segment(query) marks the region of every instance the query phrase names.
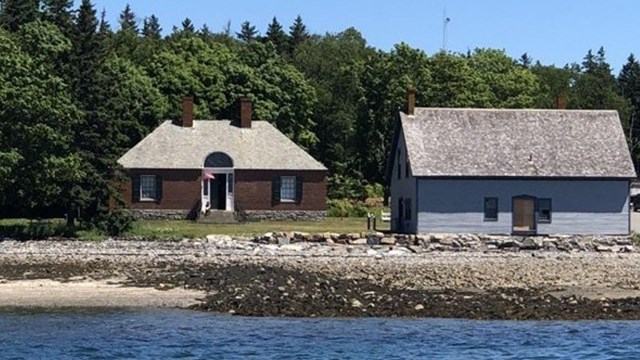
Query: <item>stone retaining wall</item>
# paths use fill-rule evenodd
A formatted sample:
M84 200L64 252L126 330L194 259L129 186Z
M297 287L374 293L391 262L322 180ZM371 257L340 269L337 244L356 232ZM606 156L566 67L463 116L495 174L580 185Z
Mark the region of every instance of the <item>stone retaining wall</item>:
M312 234L301 232L274 232L255 237L253 241L263 243L270 243L287 244L293 242L317 242L356 245L366 245L405 246L416 252L441 251L478 251L482 252L501 251L539 250L572 252L577 251L622 252L634 252L638 249L630 236L561 235L524 237L510 236L499 236L476 234L425 234L421 235L387 234L376 232L350 233L324 233Z
M246 210L237 212L237 219L240 221L261 221L265 220L278 221L320 221L326 219L326 211L293 210Z
M190 210L168 209L131 209L132 214L136 220L182 220L190 218Z

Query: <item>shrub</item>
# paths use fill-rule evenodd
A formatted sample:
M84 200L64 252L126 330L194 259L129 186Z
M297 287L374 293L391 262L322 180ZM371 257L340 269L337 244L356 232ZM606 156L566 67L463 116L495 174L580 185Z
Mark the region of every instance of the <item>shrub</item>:
M327 216L332 217L365 217L369 213L373 213L379 217L383 209L381 206L369 206L362 202L352 201L345 199L336 199L327 201Z
M384 187L383 185L378 183L373 183L375 184L369 184L365 185L365 189L367 196L367 198L380 198L384 197Z
M331 199L351 199L364 200L367 196L367 192L364 184L364 180L353 177L334 174L328 178L328 197Z
M122 209L118 209L101 213L92 220L92 225L98 230L112 236L117 236L131 229L134 221L133 214L128 210Z

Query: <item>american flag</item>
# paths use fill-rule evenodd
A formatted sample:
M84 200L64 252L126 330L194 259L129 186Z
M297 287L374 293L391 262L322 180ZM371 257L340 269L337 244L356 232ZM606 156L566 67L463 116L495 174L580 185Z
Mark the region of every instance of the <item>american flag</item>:
M209 172L205 172L207 171L203 172L203 178L206 179L215 179L215 177L213 173Z

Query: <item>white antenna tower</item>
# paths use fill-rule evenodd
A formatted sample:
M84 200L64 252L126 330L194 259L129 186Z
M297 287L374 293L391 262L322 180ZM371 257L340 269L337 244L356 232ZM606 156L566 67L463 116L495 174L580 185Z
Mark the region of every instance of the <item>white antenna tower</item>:
M442 45L442 49L445 53L447 50L447 26L450 21L450 19L451 18L447 17L446 11L446 7L443 11L443 32Z

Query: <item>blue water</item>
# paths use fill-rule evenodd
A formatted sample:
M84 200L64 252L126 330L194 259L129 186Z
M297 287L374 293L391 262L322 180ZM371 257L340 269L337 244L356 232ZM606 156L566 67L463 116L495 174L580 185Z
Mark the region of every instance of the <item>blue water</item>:
M0 359L295 359L414 359L418 358L475 359L640 359L640 322L599 321L553 322L480 321L431 319L291 319L230 317L182 310L76 310L65 311L0 311Z

